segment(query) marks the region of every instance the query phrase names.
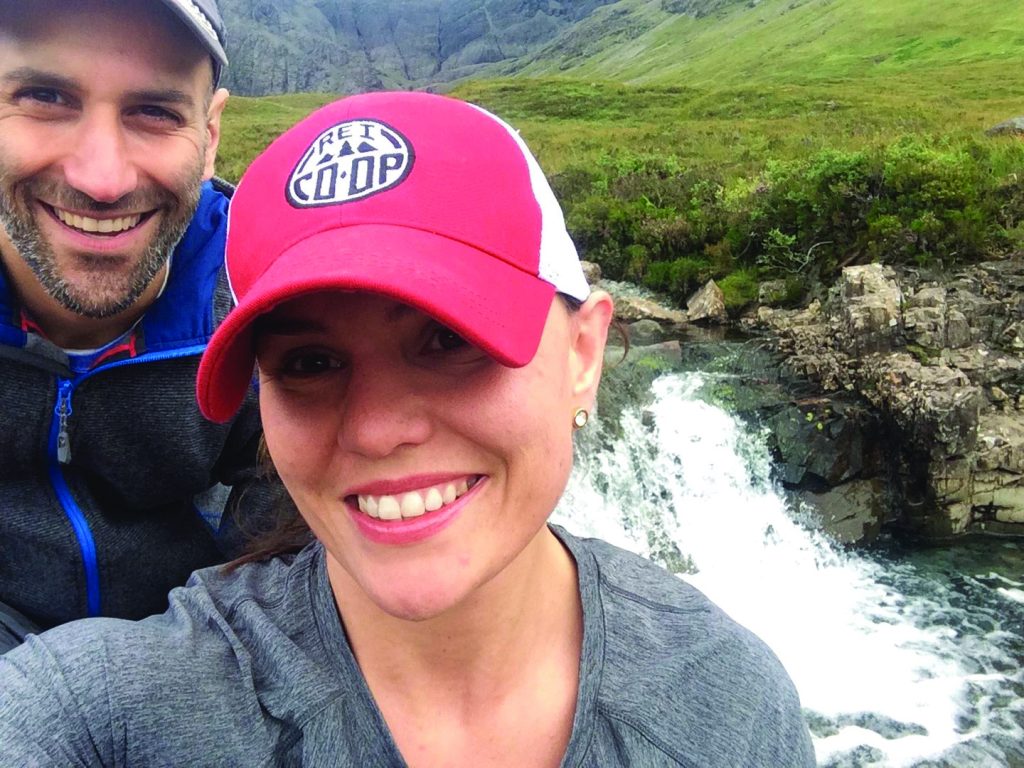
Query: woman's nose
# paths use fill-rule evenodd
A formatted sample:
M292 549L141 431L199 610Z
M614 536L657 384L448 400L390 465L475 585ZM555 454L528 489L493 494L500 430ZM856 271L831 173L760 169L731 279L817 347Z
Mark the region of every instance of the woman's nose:
M425 398L411 386L410 376L399 371L391 372L367 366L358 367L354 366L347 381L343 402L343 412L337 435L338 444L344 449L369 457L379 458L387 456L401 447L420 444L426 441L431 431L431 420Z

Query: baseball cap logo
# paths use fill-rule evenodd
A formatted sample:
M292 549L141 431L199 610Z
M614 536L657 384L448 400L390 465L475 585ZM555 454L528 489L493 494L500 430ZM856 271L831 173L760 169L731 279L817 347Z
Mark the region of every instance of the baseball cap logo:
M288 180L286 194L290 204L299 208L331 205L358 200L394 187L405 178L413 164L414 154L411 144L400 132L381 122L370 119L353 119L336 124L322 133L309 145Z

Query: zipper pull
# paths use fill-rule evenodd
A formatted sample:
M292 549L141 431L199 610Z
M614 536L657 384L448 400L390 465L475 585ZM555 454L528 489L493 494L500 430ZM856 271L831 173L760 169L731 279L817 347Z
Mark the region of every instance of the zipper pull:
M68 417L72 414L71 399L71 381L63 381L60 386L57 407L55 411L59 421L59 429L57 441L57 458L59 463L63 465L70 463L71 457L70 439L68 432Z

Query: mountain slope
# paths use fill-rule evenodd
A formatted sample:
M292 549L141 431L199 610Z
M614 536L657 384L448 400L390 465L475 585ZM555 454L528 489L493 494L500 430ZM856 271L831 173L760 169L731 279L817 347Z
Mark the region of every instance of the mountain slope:
M702 86L750 82L798 82L817 79L857 77L968 62L998 60L1006 62L1008 78L1017 79L1024 48L1024 3L1014 0L938 3L933 0L768 0L725 4L708 12L683 15L665 10L682 7L672 0L622 0L563 32L517 67L517 73L533 75L557 73L630 82L680 82ZM602 34L602 15L643 19L644 31L625 40Z
M972 62L1005 62L1007 80L1018 81L1020 56L1024 55L1024 4L1018 0L979 0L939 3L930 0L220 0L228 27L228 48L232 61L226 85L241 94L315 90L333 92L387 88L436 87L469 77L566 75L626 82L673 83L715 88L723 84L775 83L871 76Z
M491 63L514 60L533 51L610 0L339 0L220 0L227 29L227 47L231 63L225 84L237 93L250 95L294 91L337 91L421 87L466 76Z

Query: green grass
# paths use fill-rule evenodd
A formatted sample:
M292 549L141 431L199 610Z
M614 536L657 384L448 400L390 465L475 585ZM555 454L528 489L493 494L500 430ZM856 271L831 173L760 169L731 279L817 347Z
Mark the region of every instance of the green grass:
M222 119L222 136L218 154L217 175L236 183L244 170L254 158L285 130L319 107L331 101L336 97L326 94L288 94L258 98L232 96L229 100Z
M1024 75L989 61L815 83L766 85L727 85L711 88L651 84L637 85L566 78L483 80L461 83L452 93L494 110L519 128L548 172L594 160L605 153L674 155L683 167L713 166L727 176L748 175L770 159L795 159L825 148L859 149L884 145L906 135L923 135L941 143L983 136L986 128L1024 111Z
M630 15L652 28L642 35L616 41L615 25L600 11L549 49L526 71L531 74L567 73L576 76L639 82L671 82L712 88L724 82L774 84L863 77L981 61L1001 61L1009 78L1024 53L1024 4L1011 0L964 0L952 3L929 0L763 0L753 8L746 1L728 6L725 12L698 19L663 12L659 1L624 0L613 7L630 10Z

